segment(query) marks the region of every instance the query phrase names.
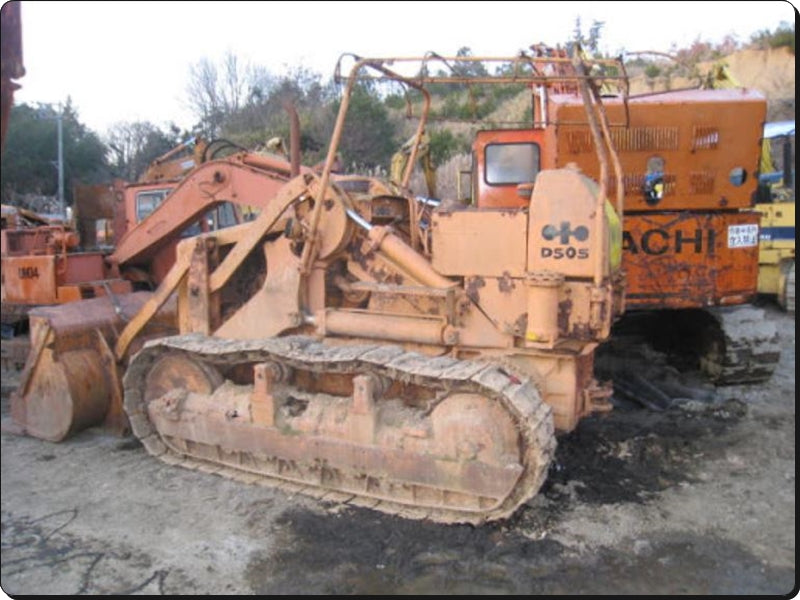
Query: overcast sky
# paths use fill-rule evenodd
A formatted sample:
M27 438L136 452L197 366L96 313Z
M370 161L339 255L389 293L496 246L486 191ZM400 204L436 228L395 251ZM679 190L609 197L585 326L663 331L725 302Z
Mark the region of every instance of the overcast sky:
M781 22L794 23L795 7L787 0L735 1L609 1L341 2L177 1L143 2L21 1L24 64L27 72L15 97L16 102L64 102L70 96L82 122L103 136L113 122L147 120L164 127L170 120L187 129L195 120L186 107L185 95L190 65L204 57L218 62L228 50L244 61L264 66L276 74L301 65L329 78L341 53L353 53L363 56L420 56L429 51L451 56L462 46L471 48L474 55L511 56L537 42L555 45L570 40L578 16L585 34L595 19L604 22L600 45L608 52L644 50L668 51L671 46L686 47L696 40L719 42L728 34L745 43L755 31L774 30Z

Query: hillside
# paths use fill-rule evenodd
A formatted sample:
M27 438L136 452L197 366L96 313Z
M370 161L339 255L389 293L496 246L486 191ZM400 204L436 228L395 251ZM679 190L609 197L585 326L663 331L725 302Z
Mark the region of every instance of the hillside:
M768 102L767 121L795 119L795 57L787 47L775 49L743 49L727 56L718 62L724 65L732 79L742 86L756 89L764 94ZM662 59L654 63L662 66L662 73L673 72L670 76L661 75L652 78L645 76L643 67L633 68L629 71L632 95L698 86L698 79L680 75L681 71L688 74L690 70L677 68L675 64ZM470 169L471 160L468 154L457 153L437 169L438 192L442 196L456 197L460 173ZM529 92L524 92L505 101L490 115L495 121L516 120L529 108ZM464 123L446 126L465 139L470 139L475 127ZM411 184L413 189L419 193L425 193L424 179L419 169L415 169ZM717 62L700 62L696 67L696 73L708 73ZM413 132L416 123L405 123L404 133L409 137Z
M728 71L735 81L745 87L757 89L765 95L768 101L768 120L795 119L795 56L785 47L763 50L749 49L740 50L723 58L720 62L727 66ZM677 89L696 85L696 80L675 75L649 78L643 72L631 77L631 93L635 94L670 89ZM714 62L702 62L697 65L697 72L706 73L714 66Z

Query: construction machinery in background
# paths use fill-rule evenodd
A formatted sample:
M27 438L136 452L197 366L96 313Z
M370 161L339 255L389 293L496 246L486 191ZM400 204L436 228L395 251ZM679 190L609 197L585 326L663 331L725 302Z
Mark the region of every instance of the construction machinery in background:
M766 117L767 102L761 93L739 86L722 63L717 63L696 88L615 98L609 89L604 104L611 120L625 126L612 126L611 133L619 155L624 191L625 226L623 248L623 267L627 281L626 301L627 315L616 325L613 343L606 346L612 356L626 356L622 348L645 339L681 367L698 367L717 385L761 382L769 379L779 359L776 328L755 305L759 272L758 241L760 215L754 208L761 149L762 127ZM545 137L542 151L550 164L561 166L573 162L594 178L600 174L586 126L555 128L556 136ZM547 98L553 118L568 124L580 111L580 102L572 92ZM562 48L533 47L539 54L565 55Z
M609 97L604 104L612 120L627 120L628 126L612 128L611 134L618 151L624 189L625 229L623 247L623 266L627 280L626 300L627 314L616 330L646 335L654 346L680 361L699 366L717 386L767 381L780 358L775 325L764 318L763 309L755 307L759 269L759 226L761 215L754 209L766 100L759 92L743 89L712 89L708 90L684 90L630 97L626 102ZM573 162L594 178L599 172L585 128L562 128L551 148L556 148L555 165ZM561 120L573 120L581 108L572 95L549 98L551 111Z
M152 163L138 182L129 184L119 179L109 184L76 185L74 191L75 224L66 222L55 223L24 209L9 209L9 218L4 217L2 232L2 302L4 323L24 321L28 310L34 306L58 304L104 295L108 291L118 294L130 291L130 285L111 272L105 259L128 230L133 228L158 206L175 186L182 175L196 164L193 160L188 162L178 154L195 145L182 144ZM204 142L197 148L206 149Z
M209 144L202 140L192 140L180 145L154 160L136 183L116 180L110 183L74 186L74 222L56 222L21 208L4 207L2 234L2 289L3 325L24 329L28 311L35 306L52 305L101 296L107 293L120 294L141 288L152 289L174 260L174 247L179 238L241 222L251 214L251 207L228 204L200 214L193 207L179 206L161 211L160 216L141 230L138 226L165 201L186 174L222 149L242 151L226 140L218 140ZM126 262L128 249L140 242L144 230L151 231L159 228L158 253L143 264L130 265L120 274L118 253L123 254L122 263ZM291 172L287 160L265 158L266 164L286 180ZM176 232L172 225L177 224L184 228Z
M568 75L547 75L543 66L572 61L523 55L509 59L482 59L506 68L469 81L484 84L528 83L544 90L567 81L583 92L582 123L588 123L603 174L596 182L572 167L541 169L532 141L487 150L482 180L501 185L524 204L516 207L438 205L408 192L408 182L422 142L430 106L429 84L464 83L455 76L406 77L393 69L400 64L418 68L432 59L353 59L322 173L303 171L274 192L271 177L254 173L251 188L223 173L207 181L252 204L259 196L265 203L254 221L180 241L174 265L140 307L114 323L87 323L85 315L68 323L67 306L44 309L21 391L12 398L12 411L28 431L32 413L43 421L61 406L73 411L72 424L83 427L121 400L132 430L150 453L166 461L251 481L260 480L383 511L442 522L482 522L506 517L540 490L555 447L555 431L572 431L582 417L610 409L611 387L594 380L593 355L624 308L624 280L620 271L621 217L607 197L617 162L602 101L581 60ZM424 106L401 185L360 177L332 174L353 87L362 79L388 79L422 94ZM88 391L86 363L102 368L103 394ZM175 308L178 336L161 336L158 320ZM188 175L182 185L189 198L207 191ZM601 83L620 82L622 77L609 75ZM216 202L231 196L214 194Z
M123 277L106 260L118 241L159 205L175 186L182 175L196 163L183 154L193 152L201 161L208 144L182 144L154 161L138 182L129 184L119 179L110 184L76 185L74 189L74 223L62 219L57 222L22 208L4 207L3 227L0 233L0 261L2 265L2 282L0 292L4 346L2 354L3 370L8 375L20 369L29 350L28 329L28 313L34 307L60 304L111 294L117 295L129 293L141 283L141 278Z
M437 198L436 183L436 170L433 164L431 156L430 141L428 134L425 131L416 152L416 159L422 168L428 196L432 198ZM415 136L403 144L401 148L392 156L389 175L389 180L396 185L400 184L408 167L408 163L411 152L415 147Z
M759 265L758 292L774 298L786 312L794 313L795 295L795 196L794 149L795 121L782 121L764 124L764 144L759 179L759 185L756 208L762 215L759 246ZM779 159L772 157L772 145L777 146Z
M19 383L12 400L12 418L31 435L56 442L89 425L104 423L112 430L121 433L128 429L119 396L111 393L114 367L109 348L127 318L135 314L174 265L179 241L201 233L222 229L246 222L245 213L261 208L292 175L292 165L282 158L238 152L231 156L203 161L181 179L125 185L113 191L112 197L120 205L116 212L135 222L116 244L111 254L102 254L104 270L95 281L82 281L81 292L94 285L103 293L91 294L67 303L41 301L37 307L28 307L26 315L30 328L30 338L24 340L26 356ZM151 328L157 336L176 331L173 307ZM77 257L94 253L66 254L64 264L73 264ZM28 261L38 257L29 255L22 258Z

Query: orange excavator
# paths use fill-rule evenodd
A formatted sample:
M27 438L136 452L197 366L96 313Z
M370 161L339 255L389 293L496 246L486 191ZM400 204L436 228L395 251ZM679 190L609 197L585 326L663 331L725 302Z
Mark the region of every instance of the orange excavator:
M140 223L170 195L188 171L223 149L231 150L231 144L222 140L209 144L199 139L179 146L153 161L135 184L116 180L112 184L76 185L74 191L75 223L52 222L23 209L4 206L3 227L0 233L0 258L3 276L0 288L3 330L3 369L9 375L22 363L29 349L27 336L28 314L35 307L61 304L113 294L118 295L130 293L134 289L152 289L174 260L174 247L180 237L242 222L252 208L232 203L212 207L203 215L179 205L168 214L158 218L159 227L167 226L168 232L158 232L158 247L146 260L128 264L127 252L144 242ZM289 164L280 157L264 157L265 164L284 181L290 176ZM110 254L119 243L118 251L124 254L122 259ZM169 226L169 220L183 227L179 232ZM146 227L151 232L156 225L151 221ZM122 273L118 266L121 261L125 267ZM194 220L187 223L184 214Z
M104 268L95 281L82 281L81 289L94 285L102 292L67 302L38 302L58 306L38 306L27 311L30 328L29 349L12 408L14 419L31 435L55 442L88 425L103 422L113 430L121 432L127 428L119 402L111 402L109 383L110 365L97 363L95 350L69 355L67 347L100 345L101 354L127 318L139 310L149 294L145 291L158 285L175 263L176 246L180 240L201 233L244 223L244 210L260 209L291 176L292 166L282 158L240 152L235 155L201 163L180 180L125 185L114 196L139 220L119 241L111 255L102 254ZM161 319L155 329L159 334L176 330L173 310ZM20 261L55 260L59 254L21 256ZM65 254L67 266L84 253ZM75 356L86 358L77 365ZM16 256L2 259L12 261Z

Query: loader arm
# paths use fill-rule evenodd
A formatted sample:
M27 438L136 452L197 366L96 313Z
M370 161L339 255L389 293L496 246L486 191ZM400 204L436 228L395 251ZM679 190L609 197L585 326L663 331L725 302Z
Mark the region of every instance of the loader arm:
M275 195L270 196L258 218L254 221L181 242L178 246L176 261L156 291L124 328L115 346L115 356L118 361L122 361L131 343L169 298L180 286L190 269L193 249L201 238L213 237L218 247L233 245L231 250L219 266L210 276L209 287L211 292L218 291L259 242L268 232L278 229L278 225L283 222L282 217L290 206L309 191L306 178L311 176L300 176L288 183ZM263 184L263 175L260 180Z
M115 265L135 264L150 258L167 243L175 240L186 227L197 220L210 209L226 201L239 205L263 209L291 177L291 167L289 162L275 158L245 153L223 159L202 164L180 182L165 200L143 221L124 236L108 260Z

